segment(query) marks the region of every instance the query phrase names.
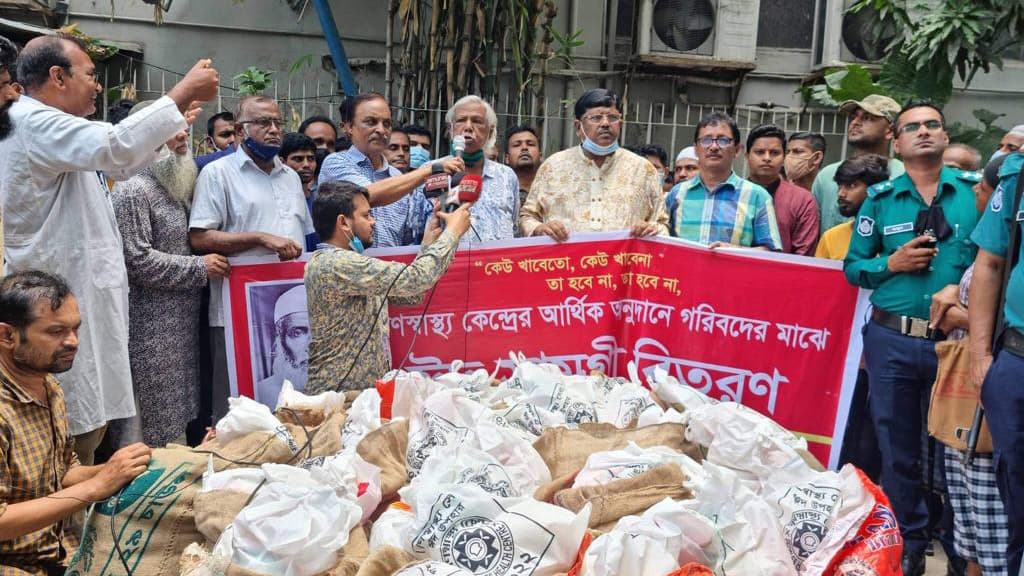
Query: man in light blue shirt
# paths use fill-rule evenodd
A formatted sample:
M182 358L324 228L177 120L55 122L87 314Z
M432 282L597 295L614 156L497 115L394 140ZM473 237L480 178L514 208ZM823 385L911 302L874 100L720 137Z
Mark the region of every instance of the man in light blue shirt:
M387 100L379 93L365 93L347 99L340 108L342 127L352 140L352 148L329 155L324 162L318 182L347 181L365 187L369 191L372 214L377 223L374 230L373 247L392 247L419 243L426 223L422 215L432 209L432 205L425 197L420 187L431 174L447 173L451 174L465 170L462 159L451 158L428 163L405 174L388 164L385 156L392 129L391 111Z

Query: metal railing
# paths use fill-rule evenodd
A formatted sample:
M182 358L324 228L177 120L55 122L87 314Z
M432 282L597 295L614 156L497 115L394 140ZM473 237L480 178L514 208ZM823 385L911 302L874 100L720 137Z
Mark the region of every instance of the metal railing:
M727 112L725 105L654 101L635 97L626 108L621 141L627 145L658 143L672 156L692 142L695 128L703 116L714 111ZM342 96L336 92L336 77L327 74L305 75L276 72L266 93L278 100L289 129L295 129L303 119L313 115L325 115L337 121ZM817 109L762 108L755 106L738 106L732 111L743 135L752 128L766 122L777 124L788 134L799 130L822 133L830 145L829 158L844 158L846 150L846 123L843 115L835 110ZM546 155L571 144L573 117L570 104L548 97L544 103L545 115L537 115L535 100L528 110L518 109L515 113L501 112L510 109L511 93L491 103L497 111L499 143L506 130L518 124L538 125L542 150ZM104 120L109 105L108 90L129 82L134 86L138 100L157 98L183 77L180 73L125 56L118 65L108 65L102 72ZM444 109L409 108L396 106L393 110L396 122L428 125L439 142L444 133ZM223 110L234 110L239 100L238 82L224 74L226 82L218 92L215 106L208 106L203 117Z

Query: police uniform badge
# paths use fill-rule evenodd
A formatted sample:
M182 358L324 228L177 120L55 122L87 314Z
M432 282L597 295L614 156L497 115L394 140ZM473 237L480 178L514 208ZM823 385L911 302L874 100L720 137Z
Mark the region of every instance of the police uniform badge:
M995 191L992 196L990 207L992 211L997 213L1000 212L1003 206L1003 191L1002 184L1000 184Z
M867 216L860 216L857 225L857 231L860 236L869 237L873 234L875 223L873 219Z

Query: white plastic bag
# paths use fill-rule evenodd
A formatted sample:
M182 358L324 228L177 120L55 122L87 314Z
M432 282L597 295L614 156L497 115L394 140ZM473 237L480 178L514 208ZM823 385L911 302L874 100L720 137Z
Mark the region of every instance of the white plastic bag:
M353 449L339 454L327 457L320 463L309 468L310 478L319 483L332 487L340 497L356 502L362 510L362 521L368 520L382 500L381 477L381 469L375 465L367 462Z
M382 424L380 414L382 399L378 391L374 388L370 388L361 392L353 402L346 416L346 420L342 430L342 442L343 450L354 448L367 434L379 428Z
M394 386L391 415L392 419L403 418L410 419L421 410L423 402L434 393L444 389L444 386L418 372L394 372L390 375L394 380Z
M701 465L687 456L662 446L656 446L648 448L642 448L630 441L626 448L619 450L592 453L588 458L583 468L574 479L573 487L605 484L612 481L636 477L656 467L666 464L677 464L688 477L700 473Z
M718 401L702 393L690 386L681 384L676 378L671 376L663 367L659 366L654 368L653 376L647 380L652 391L662 400L667 403L681 405L687 410L707 404L716 404Z
M650 408L657 407L649 391L638 384L631 382L627 382L615 387L596 403L597 407L597 422L610 423L619 428L627 428L636 426L641 415Z
M706 461L727 467L738 473L742 479L766 486L770 477L772 485L792 484L810 475L813 471L796 450L807 448L806 440L797 437L766 417L745 406L730 402L722 402L688 409L686 439L708 447ZM756 494L761 492L760 487L753 487Z
M474 485L455 485L432 491L420 491L412 505L417 517L412 529L411 551L415 555L441 561L473 573L491 576L517 576L523 574L546 576L566 572L574 562L587 527L590 513L589 503L577 515L565 509L528 498L495 498Z
M408 566L394 573L394 576L474 576L474 572L468 572L452 565L441 562L431 560Z
M263 471L259 468L241 468L227 469L219 472L215 472L212 454L208 460L207 470L203 473L202 482L199 492L207 492L215 490L226 490L245 493L252 493L265 478Z
M582 574L586 576L664 576L691 561L707 566L715 566L721 541L712 522L701 515L670 499L666 498L639 516L628 516L621 518L613 530L596 538L585 553Z
M333 391L326 391L314 396L310 396L295 390L290 381L285 380L277 399L276 410L281 410L281 408L322 410L325 417L344 410L345 394Z
M506 439L506 445L491 447L497 455L479 449L474 430L461 444L437 447L425 461L420 474L398 492L404 501L412 501L419 489L448 484L475 484L486 492L498 497L514 497L530 495L543 484L550 482L550 473L540 457L530 445L508 446L510 439ZM487 422L480 427L491 426ZM503 456L504 462L498 459Z
M370 552L384 546L390 546L402 549L409 549L411 535L408 533L416 518L411 509L405 503L397 502L389 506L373 523L369 539L369 548Z
M777 510L753 492L749 484L742 481L735 471L704 461L701 474L694 478L692 487L696 499L682 502L686 507L712 520L718 530L723 542L723 552L715 569L716 573L749 575L754 576L793 576L796 572L781 527Z
M338 551L347 543L350 530L360 522L362 510L353 503L338 496L333 489L325 486L313 488L280 482L270 482L259 491L249 505L240 512L233 522L232 549L232 561L242 567L256 572L285 576L313 576L330 568L336 563Z
M217 439L226 442L243 435L255 432L266 432L283 433L291 436L280 421L273 415L268 407L250 398L243 396L229 398L229 411L216 425Z

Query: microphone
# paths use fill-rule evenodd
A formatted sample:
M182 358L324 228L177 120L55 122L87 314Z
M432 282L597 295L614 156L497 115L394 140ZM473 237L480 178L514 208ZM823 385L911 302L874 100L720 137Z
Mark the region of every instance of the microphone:
M445 212L454 212L461 204L475 202L479 199L482 189L482 176L473 174L465 174L457 185L454 183L445 203L444 208Z
M461 135L457 135L453 137L452 143L452 147L454 152L454 156L458 158L462 158L466 148L466 141L465 136Z
M425 180L424 187L424 195L429 199L435 198L443 195L447 193L449 188L455 184L450 182L451 176L445 173L431 175Z

